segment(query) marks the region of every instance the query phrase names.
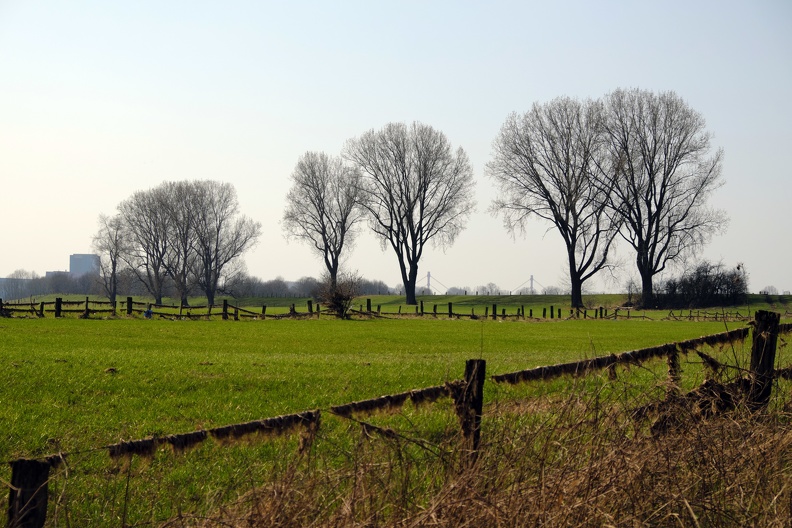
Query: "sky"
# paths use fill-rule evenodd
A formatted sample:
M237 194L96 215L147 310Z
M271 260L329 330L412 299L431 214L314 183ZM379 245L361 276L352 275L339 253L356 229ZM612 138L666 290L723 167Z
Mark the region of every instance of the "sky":
M724 149L723 186L710 197L710 206L727 211L730 225L695 256L732 267L743 262L749 274L751 292L773 285L780 291L792 289L792 245L787 230L792 197L792 6L788 0L625 2L439 1L233 1L0 1L0 278L20 269L39 273L68 269L70 253L90 253L100 214L115 215L118 204L136 191L155 187L165 181L209 179L232 183L238 192L241 213L263 224L260 242L244 256L248 273L266 280L281 277L289 281L322 274L322 262L306 245L285 239L281 223L290 176L300 155L311 150L339 156L346 141L391 122L423 122L445 133L453 147L466 150L475 171L477 209L451 248L428 247L420 261L419 282L441 292L454 286L473 290L490 282L507 292L527 286L533 275L536 288L565 285L565 253L559 233L537 218L522 235L512 236L488 210L497 190L484 169L492 154L492 144L507 116L556 97L598 98L619 87L675 92L704 117L714 148ZM396 256L364 228L344 265L366 278L398 287L400 278ZM616 249L620 268L586 283L589 291L619 291L635 273L633 252L623 243Z

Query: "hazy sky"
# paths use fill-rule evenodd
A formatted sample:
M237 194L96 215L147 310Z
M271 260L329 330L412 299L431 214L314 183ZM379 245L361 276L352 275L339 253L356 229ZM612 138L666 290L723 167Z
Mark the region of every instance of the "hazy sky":
M235 185L243 213L263 223L263 237L246 258L248 273L262 278L319 276L322 264L304 245L284 240L280 223L290 175L300 154L310 150L339 154L346 140L392 121L426 123L444 132L454 147L466 149L476 173L478 209L452 248L428 249L421 262L419 278L431 272L434 287L474 287L492 282L506 290L516 290L534 275L539 285L550 286L564 283L564 251L559 234L537 219L525 236L513 239L487 210L496 190L483 171L491 155L491 144L508 114L561 95L597 98L618 87L675 91L706 118L714 147L725 149L724 186L712 196L711 204L730 213L729 231L713 240L699 256L731 266L745 262L752 292L772 284L780 290L792 290L792 248L789 222L792 199L792 6L789 0L624 2L382 1L285 2L107 1L0 1L0 278L19 268L37 272L68 269L69 254L90 252L99 214L114 214L119 203L137 190L151 188L166 180L215 179ZM346 265L364 276L395 286L401 282L395 256L364 229ZM618 253L624 265L614 283L596 279L590 289L620 287L634 271L634 255L622 243Z

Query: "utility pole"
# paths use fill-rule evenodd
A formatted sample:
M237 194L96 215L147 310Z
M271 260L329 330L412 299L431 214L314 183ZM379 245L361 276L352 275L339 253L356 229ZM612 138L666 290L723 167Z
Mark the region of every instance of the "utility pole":
M427 288L430 294L431 294L432 290L431 289L431 272L427 272Z
M534 277L532 274L530 277L530 291L531 295L535 294L534 287Z

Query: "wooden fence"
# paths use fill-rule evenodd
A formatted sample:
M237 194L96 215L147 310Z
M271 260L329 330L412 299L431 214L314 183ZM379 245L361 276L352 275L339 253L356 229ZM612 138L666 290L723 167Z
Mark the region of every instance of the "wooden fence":
M308 318L334 314L311 300L299 307L293 302L285 313L267 313L268 306L263 304L259 312L231 304L227 299L218 305L183 306L137 302L130 297L116 303L87 298L78 300L69 300L58 298L49 302L4 302L0 298L0 316L26 315L36 317L77 315L83 318L123 315L175 319L209 319L215 316L224 320L257 319ZM401 305L389 311L380 305L373 307L370 299L366 299L365 304L359 303L356 309L351 309L350 314L360 317L400 317L404 316L461 318L503 320L604 319L649 319L644 311L639 311L628 308L563 309L552 305L538 309L511 306L508 310L495 304L476 313L476 308L471 308L469 313L456 310L452 302L430 305L422 300L412 308L404 309ZM722 321L726 322L749 321L752 315L749 309L744 314L738 310L732 311L672 310L662 319L667 320L708 321Z
M486 377L486 362L481 358L466 361L464 378L443 384L329 407L325 412L360 423L366 430L391 438L396 432L359 420L363 416L380 410L401 408L408 400L417 406L450 397L459 420L463 441L462 450L475 462L480 443L480 434L483 411L483 390ZM742 328L685 341L568 363L540 367L491 376L494 383L518 383L550 380L563 375L579 376L607 368L612 376L617 365L638 365L656 358L667 358L670 379L675 386L679 380L679 354L698 353L707 364L719 363L699 350L703 346L721 345L747 339L751 328ZM101 447L113 458L151 455L161 446L169 446L177 453L212 438L219 440L244 437L255 433L272 433L285 434L296 430L306 431L313 437L318 428L322 410L316 410L196 431L121 442ZM57 454L29 459L18 459L10 462L12 473L10 485L7 528L40 528L46 520L50 471L69 457L68 453ZM792 324L781 325L779 313L759 311L754 322L750 372L747 381L739 386L750 409L759 409L768 404L773 380L779 378L792 378L792 369L774 370L778 334L792 331ZM696 390L688 394L696 397Z

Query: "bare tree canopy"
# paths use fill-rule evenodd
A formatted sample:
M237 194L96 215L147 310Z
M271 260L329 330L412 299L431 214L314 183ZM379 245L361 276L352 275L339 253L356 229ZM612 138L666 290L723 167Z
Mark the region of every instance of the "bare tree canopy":
M100 255L100 280L103 288L110 302L115 302L118 291L119 273L123 256L129 252L128 232L126 231L122 217L118 215L111 217L100 215L98 232L94 235L92 243L93 248Z
M379 131L371 130L346 143L344 155L358 166L362 172L361 197L363 206L369 214L373 231L381 238L383 245L390 244L397 256L408 304L416 304L415 289L419 262L427 241L447 247L464 228L467 219L474 208L472 170L466 153L460 148L454 152L444 134L427 125L415 122L411 125L392 122Z
M154 191L158 196L162 210L168 215L168 233L169 243L165 261L166 269L180 298L180 306L187 306L195 269L197 255L196 250L197 236L196 227L198 214L196 199L196 188L200 186L200 182L179 181L164 183Z
M233 263L246 251L255 245L261 232L261 224L239 214L237 194L232 184L213 181L198 181L193 183L196 203L196 277L197 283L203 290L210 305L214 303L214 298L220 284L220 280L229 264ZM240 266L235 270L242 271Z
M534 104L531 110L522 115L512 114L508 117L493 145L493 158L487 166L488 173L495 181L500 194L490 207L491 212L501 215L509 232L523 231L530 217L536 216L552 223L563 238L566 247L573 307L582 307L583 283L608 264L608 253L618 231L618 220L608 210L608 187L601 171L607 170L608 153L603 132L603 112L601 103L589 100L583 102L568 98L558 98L546 104Z
M340 158L331 157L324 153L306 152L298 161L292 176L292 186L286 197L287 206L283 218L283 227L288 236L305 241L321 256L329 274L329 283L331 287L336 284L341 257L345 248L352 245L355 235L354 226L361 218L362 213L359 203L360 176L358 171L344 164Z
M705 131L705 119L674 92L655 93L638 89L625 90L619 89L606 96L607 119L606 126L612 156L618 169L613 175L612 207L623 219L622 237L636 250L636 263L642 282L642 305L651 305L653 294L653 277L665 269L667 265L706 243L713 234L725 228L727 220L724 212L708 208L707 201L711 193L721 185L721 171L722 149L711 155L710 148L711 135Z
M169 249L169 227L170 217L161 205L162 200L159 191L154 190L138 191L118 206L119 212L129 233L129 251L122 255L122 258L138 279L155 299L156 304L161 304L167 276L167 256Z

